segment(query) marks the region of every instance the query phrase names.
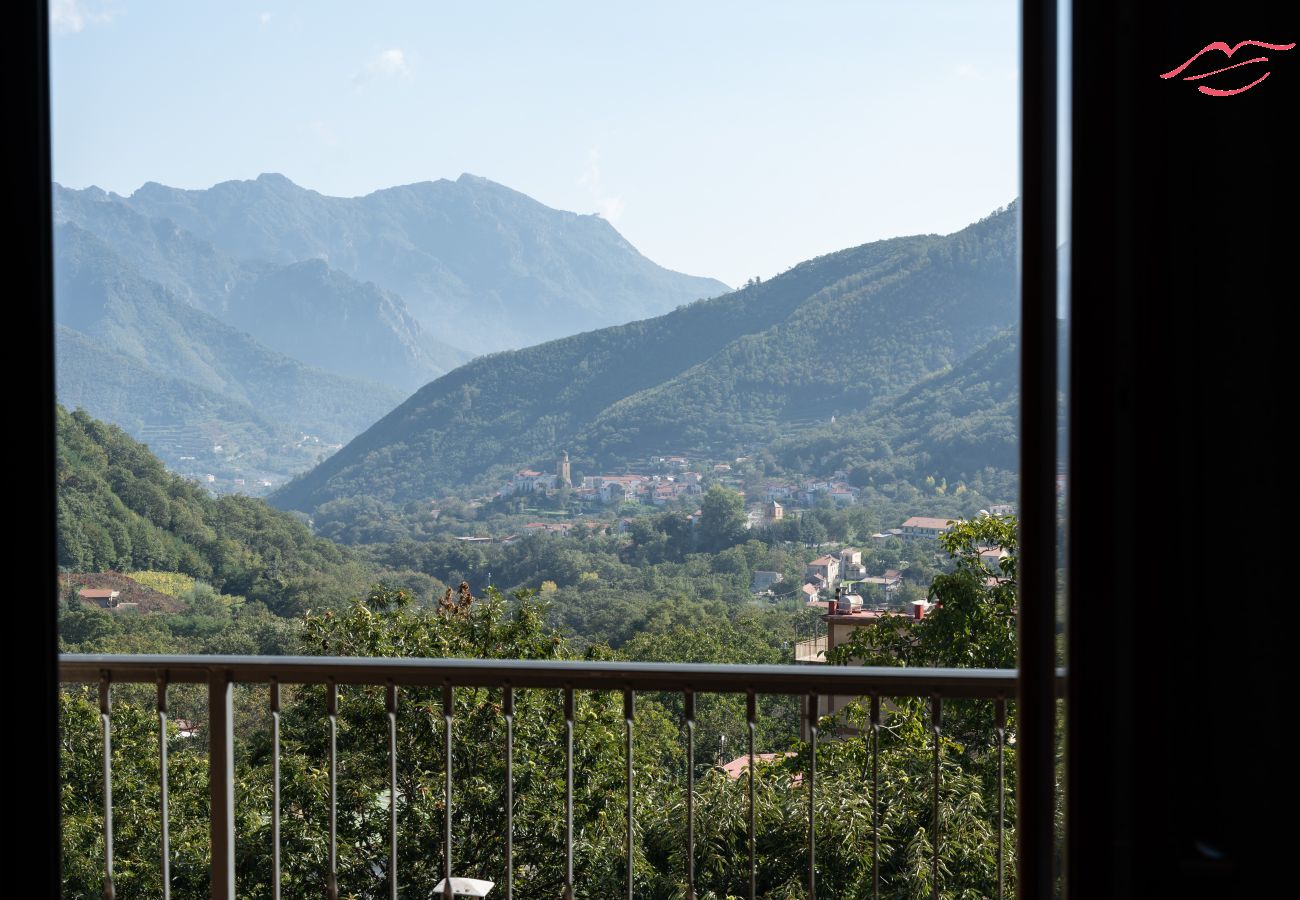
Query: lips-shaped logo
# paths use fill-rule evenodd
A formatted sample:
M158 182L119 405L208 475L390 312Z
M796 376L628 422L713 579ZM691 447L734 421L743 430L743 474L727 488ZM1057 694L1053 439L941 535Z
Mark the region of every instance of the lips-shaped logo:
M1230 59L1236 51L1247 46L1256 47L1277 51L1289 50L1297 46L1294 42L1287 44L1274 44L1251 40L1247 40L1230 47L1224 42L1220 41L1208 44L1177 68L1160 75L1163 80L1177 77L1205 54L1215 51L1220 51ZM1237 69L1268 62L1269 58L1263 55L1212 70L1184 76L1182 80L1191 82L1209 78ZM1240 94L1258 85L1268 77L1271 71L1265 71L1262 75L1244 86L1232 88L1215 88L1205 84L1198 85L1199 92L1212 96L1232 96ZM1228 83L1220 79L1219 84Z

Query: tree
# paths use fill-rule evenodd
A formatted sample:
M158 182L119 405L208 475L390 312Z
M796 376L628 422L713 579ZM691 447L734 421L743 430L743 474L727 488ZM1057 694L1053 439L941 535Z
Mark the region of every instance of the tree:
M828 537L827 530L823 523L814 515L810 513L800 516L798 527L800 540L809 548L817 547L826 541Z
M160 832L158 718L141 703L114 699L112 703L112 780L114 811L114 885L118 899L162 896L158 836ZM103 804L102 733L97 702L90 687L71 688L60 693L60 769L63 890L66 897L95 897L103 895ZM192 739L178 738L175 722L168 724L172 897L200 898L207 894L209 836L206 757Z
M746 519L743 496L720 485L714 484L708 489L701 502L701 516L698 533L699 549L710 552L720 551L744 541L746 536Z

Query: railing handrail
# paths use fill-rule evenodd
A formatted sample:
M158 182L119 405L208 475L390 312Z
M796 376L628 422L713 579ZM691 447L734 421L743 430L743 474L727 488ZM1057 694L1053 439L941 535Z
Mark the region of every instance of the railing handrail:
M1015 698L1018 670L897 667L705 664L689 663L466 659L460 658L380 658L293 656L66 654L59 657L60 682L99 682L106 673L116 683L156 683L161 675L170 683L207 683L214 671L221 670L235 683L338 684L471 687L570 688L581 690L691 691L705 693L729 693L910 696L958 698ZM1063 693L1065 670L1057 670L1058 692Z

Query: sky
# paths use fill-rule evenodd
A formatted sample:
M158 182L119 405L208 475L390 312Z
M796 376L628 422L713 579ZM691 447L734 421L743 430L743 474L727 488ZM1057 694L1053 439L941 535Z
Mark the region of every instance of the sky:
M735 2L413 2L146 2L142 0L50 0L53 173L60 184L130 193L149 180L191 189L274 171L324 195L356 196L395 185L476 173L556 208L603 215L646 256L670 268L739 285L752 276L769 277L813 256L904 233L950 233L1008 203L1018 192L1018 20L1015 0Z

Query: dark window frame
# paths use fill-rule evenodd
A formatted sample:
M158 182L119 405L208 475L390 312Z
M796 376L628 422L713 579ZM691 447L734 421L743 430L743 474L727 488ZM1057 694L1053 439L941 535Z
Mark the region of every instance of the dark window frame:
M1069 631L1067 860L1067 887L1077 897L1169 895L1200 896L1262 882L1272 848L1248 827L1266 802L1267 767L1281 736L1276 724L1280 691L1269 660L1198 682L1221 713L1231 709L1275 725L1251 760L1260 773L1196 768L1208 755L1173 761L1146 751L1145 740L1164 751L1170 745L1154 703L1176 700L1191 660L1178 642L1197 637L1192 625L1171 620L1167 640L1131 611L1153 589L1162 603L1179 599L1172 590L1139 577L1136 552L1124 542L1140 532L1134 508L1165 501L1179 515L1170 442L1204 437L1169 400L1175 378L1191 370L1176 343L1195 340L1197 323L1175 323L1176 340L1152 345L1158 313L1140 305L1159 289L1174 297L1209 277L1227 286L1242 265L1265 290L1288 285L1283 263L1266 257L1282 240L1263 233L1259 251L1235 242L1215 260L1187 259L1161 233L1205 200L1187 185L1210 186L1212 203L1231 203L1239 215L1268 217L1272 206L1295 206L1295 179L1265 182L1259 172L1280 166L1285 148L1231 143L1243 130L1220 127L1240 110L1260 110L1270 95L1294 99L1295 66L1235 102L1194 106L1195 96L1174 100L1155 77L1161 62L1213 39L1294 40L1265 26L1280 21L1246 0L1230 8L1207 2L1097 0L1073 5L1072 247L1090 267L1072 267L1069 521L1072 531L1105 533L1111 571L1100 589L1079 541L1069 547L1068 586L1072 596L1088 596L1088 614L1072 617ZM21 788L33 791L13 853L47 896L59 895L56 626L50 574L56 570L53 337L49 132L48 7L41 2L21 5L9 34L10 102L18 109L11 142L19 157L10 270L25 273L29 293L13 295L28 324L12 333L36 336L10 355L17 427L10 434L31 455L19 478L36 486L14 554L31 592L13 594L24 645L35 657L14 683L7 712L23 731ZM1055 896L1058 858L1053 839L1056 703L1050 688L1055 658L1056 323L1055 319L1056 3L1022 3L1022 528L1020 897ZM1254 369L1226 377L1230 387L1289 382L1288 349L1274 333ZM1205 154L1170 157L1164 137L1193 130L1205 141L1224 184L1204 182ZM1227 463L1269 468L1285 458L1265 442L1224 444ZM1192 780L1219 793L1206 814L1180 818L1179 794ZM1224 822L1223 857L1194 849L1196 830ZM1247 779L1250 795L1233 807L1228 776ZM1261 410L1267 399L1233 409L1237 420ZM1159 554L1177 554L1173 538L1149 547ZM1234 398L1225 387L1207 405ZM1233 834L1252 839L1234 846Z

